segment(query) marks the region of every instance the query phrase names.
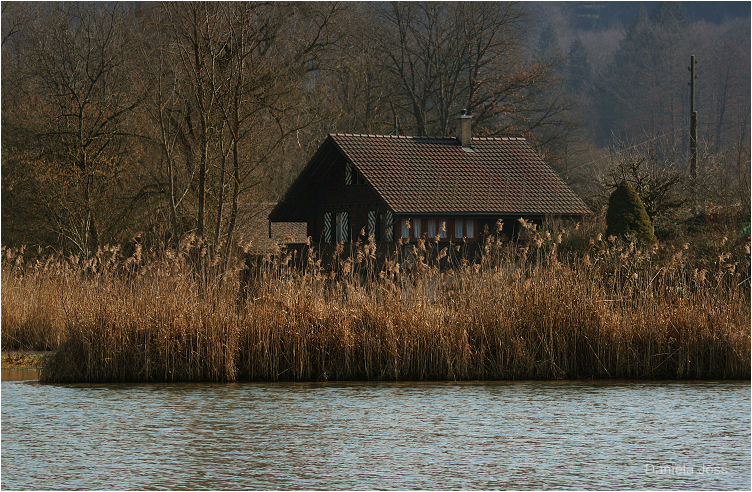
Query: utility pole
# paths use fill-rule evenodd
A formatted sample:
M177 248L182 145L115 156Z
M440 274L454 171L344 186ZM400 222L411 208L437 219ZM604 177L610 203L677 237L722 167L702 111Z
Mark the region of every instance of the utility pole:
M697 175L697 112L695 109L695 78L696 80L695 69L696 61L694 55L691 55L690 67L688 68L691 74L689 85L690 85L690 174L693 184L693 186L696 185Z

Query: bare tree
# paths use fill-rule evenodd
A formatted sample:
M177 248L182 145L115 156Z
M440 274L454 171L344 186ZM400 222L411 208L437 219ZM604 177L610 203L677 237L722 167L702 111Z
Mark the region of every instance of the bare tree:
M393 106L394 85L389 77L384 77L384 67L387 63L387 56L374 43L379 31L379 24L372 21L377 14L376 5L368 3L348 3L340 12L333 28L340 34L321 56L320 65L321 70L316 74L317 92L311 100L312 110L322 117L322 124L311 128L312 133L307 137L315 142L323 135L333 132L370 133L390 133L395 131L395 120L396 112Z
M685 186L685 177L683 160L681 150L673 139L653 137L643 144L631 145L621 140L612 151L611 156L612 167L608 173L606 184L608 189L614 189L623 181L629 182L641 198L648 214L653 222L659 214L678 210L688 202Z
M302 109L303 103L307 100L305 87L310 73L319 70L323 51L336 42L339 37L332 27L341 9L338 4L302 4L292 8L276 4L260 7L241 5L231 9L230 36L228 40L227 97L224 113L231 144L232 176L231 209L226 233L225 270L229 256L229 249L234 237L240 197L260 185L269 173L285 143L290 136L314 122L315 116ZM218 221L217 236L220 230Z
M129 45L127 8L115 5L81 3L35 4L34 21L16 24L17 32L4 35L3 51L14 54L16 69L10 77L15 79L6 87L24 98L13 107L3 106L4 130L16 128L33 137L31 142L17 142L24 148L14 156L25 155L20 172L28 172L25 182L34 189L46 209L50 227L65 241L72 242L81 253L87 254L99 247L101 230L112 225L102 223L105 215L111 212L112 183L119 181L127 159L121 149L129 135L124 122L140 103L140 98L131 89L130 72L126 55ZM8 95L3 78L4 97Z
M381 30L377 42L387 61L385 68L395 81L396 90L391 98L403 114L410 116L415 134L451 134L456 116L463 107L473 114L476 131L483 135L515 134L527 136L542 144L549 144L561 138L568 123L567 117L571 104L564 90L565 80L555 69L563 64L564 56L541 56L531 60L526 53L525 45L531 18L524 5L512 2L482 3L462 2L454 4L430 2L403 3L395 2L380 10Z
M165 163L163 180L174 238L184 233L186 218L194 219L195 232L211 244L210 252L217 252L223 242L227 253L233 241L241 202L257 199L264 194L262 189L276 175L274 168L280 161L287 141L294 132L309 125L315 118L308 110L310 87L309 75L320 68L321 50L333 42L332 22L339 12L338 4L295 4L215 2L150 5L145 28L149 37L143 55L151 84L150 112L154 124L147 137L159 146Z

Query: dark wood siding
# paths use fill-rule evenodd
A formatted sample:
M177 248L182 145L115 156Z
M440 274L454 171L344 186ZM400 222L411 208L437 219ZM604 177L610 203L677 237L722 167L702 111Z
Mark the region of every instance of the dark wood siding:
M348 240L357 240L361 229L365 229L365 236L361 239L367 239L368 229L368 211L383 211L385 207L383 202L378 195L368 183L345 185L345 169L346 161L340 153L331 153L331 160L320 167L321 175L312 180L302 200L302 206L307 210L310 217L308 231L314 241L322 241L325 228L324 213L331 213L333 218L339 212L348 212Z

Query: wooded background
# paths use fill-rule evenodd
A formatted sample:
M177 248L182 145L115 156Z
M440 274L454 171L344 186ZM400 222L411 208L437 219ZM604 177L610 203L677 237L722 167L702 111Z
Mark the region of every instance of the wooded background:
M474 136L526 136L570 185L598 211L611 189L626 178L641 195L652 220L665 224L720 207L750 211L750 4L746 2L605 2L227 3L58 3L2 2L2 245L30 245L88 256L104 244L124 243L140 232L145 242L170 244L191 231L215 246L228 245L248 233L238 211L254 204L278 199L329 132L422 135L454 135L454 119L464 107L473 115ZM697 182L688 179L690 54L697 56L696 107L699 117L699 161Z

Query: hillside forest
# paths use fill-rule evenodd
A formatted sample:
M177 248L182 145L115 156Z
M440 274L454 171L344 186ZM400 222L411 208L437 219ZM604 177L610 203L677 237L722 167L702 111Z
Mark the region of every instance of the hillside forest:
M123 244L138 235L149 244L176 243L189 232L214 245L235 243L248 235L248 218L256 204L278 201L328 133L454 135L455 118L463 108L473 115L474 136L525 136L598 215L616 186L626 179L639 194L661 240L692 217L731 211L750 219L750 2L349 2L333 3L313 2L2 2L2 246L27 246L64 254L90 255L106 244ZM694 106L698 124L696 176L690 172L690 56L695 56Z

